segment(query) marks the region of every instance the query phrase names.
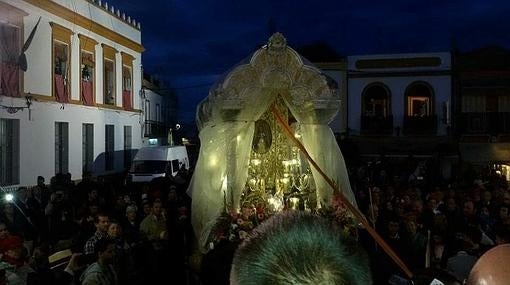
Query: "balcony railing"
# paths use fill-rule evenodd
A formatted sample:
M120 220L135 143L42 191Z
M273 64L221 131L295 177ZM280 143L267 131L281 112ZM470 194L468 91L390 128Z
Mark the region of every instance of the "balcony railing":
M437 134L437 115L432 115L430 116L426 116L422 117L416 116L405 116L403 124L403 133L407 135L409 134L414 135Z
M393 134L393 116L361 116L361 132L364 134Z
M457 132L461 134L489 134L493 135L502 134L510 134L510 112L465 112L463 113L459 113L457 117Z
M144 136L147 137L151 137L155 138L162 137L166 137L167 135L168 126L161 122L149 120L146 120L144 126Z

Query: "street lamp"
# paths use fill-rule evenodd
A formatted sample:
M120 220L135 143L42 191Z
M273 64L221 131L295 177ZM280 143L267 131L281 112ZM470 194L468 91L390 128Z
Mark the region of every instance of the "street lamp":
M169 130L167 140L169 146L174 146L173 134L172 133L173 129L171 128L169 128ZM178 130L182 127L181 126L180 124L176 124L174 128L176 129L174 130Z

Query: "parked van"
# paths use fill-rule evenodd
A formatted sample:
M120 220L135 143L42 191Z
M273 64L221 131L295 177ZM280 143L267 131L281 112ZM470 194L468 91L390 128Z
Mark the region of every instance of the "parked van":
M133 160L127 179L131 182L149 182L158 177L164 177L168 175L175 176L181 167L184 167L187 171L189 168L189 161L187 151L185 146L158 146L154 147L143 147L137 152Z

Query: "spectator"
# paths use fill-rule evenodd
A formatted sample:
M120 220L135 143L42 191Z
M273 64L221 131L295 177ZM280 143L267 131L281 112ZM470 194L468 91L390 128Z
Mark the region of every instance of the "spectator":
M161 201L157 200L153 202L151 214L146 217L140 224L140 231L152 245L152 249L155 256L152 260L154 263L152 267L153 271L151 275L156 279L163 279L168 272L167 265L168 267L168 236L166 222L166 218L163 212Z
M109 228L110 223L108 214L103 213L99 213L95 218L94 222L95 222L96 231L93 236L89 238L85 245L84 250L84 254L93 254L94 252L95 246L98 241L107 237L107 233Z
M135 205L131 205L126 208L125 221L122 227L123 227L124 237L127 243L132 247L139 243L141 240L139 225L137 214L137 208Z
M255 229L250 237L243 242L236 251L232 265L230 283L242 285L249 284L352 284L372 284L368 262L360 250L348 242L325 221L316 216L300 212L285 212L274 216Z
M510 244L498 246L490 250L479 259L471 271L466 284L469 285L483 285L487 284L494 285L502 285L507 284L510 279L510 272L506 266L507 262L510 262Z
M114 251L115 245L114 241L106 238L97 241L95 245L94 252L97 258L97 261L88 266L81 276L80 279L82 285L112 285L117 284L117 277L113 268Z

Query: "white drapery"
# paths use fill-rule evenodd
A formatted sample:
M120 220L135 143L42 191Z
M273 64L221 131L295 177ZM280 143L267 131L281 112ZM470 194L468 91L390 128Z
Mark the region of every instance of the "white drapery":
M355 204L355 200L350 185L343 157L333 134L328 124L336 115L340 107L337 90L331 89L325 76L288 46L282 35L277 33L271 37L268 44L257 51L245 62L239 65L230 72L211 89L208 97L197 106L197 122L200 132L201 147L198 160L188 192L192 199L192 223L201 249L205 251L210 232L222 211L227 207L231 209L239 209L240 198L248 176L248 167L254 132L254 124L278 97L282 98L299 125L303 143L308 152L321 168L339 187L348 200ZM318 203L330 203L334 191L316 171L311 169L315 182Z

